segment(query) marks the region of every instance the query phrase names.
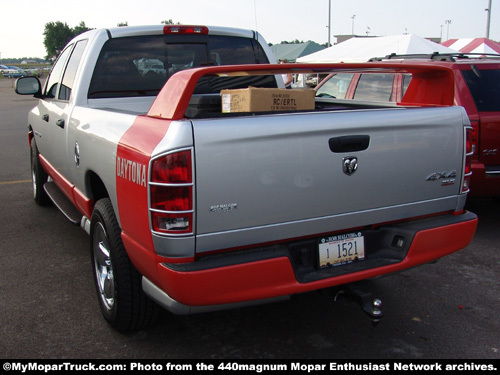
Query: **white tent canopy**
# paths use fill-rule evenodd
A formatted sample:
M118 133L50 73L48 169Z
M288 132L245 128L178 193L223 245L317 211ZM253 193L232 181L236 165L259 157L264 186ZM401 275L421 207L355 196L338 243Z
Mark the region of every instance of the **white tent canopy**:
M303 63L336 63L341 62L352 63L365 62L374 57L383 57L392 53L399 54L431 54L435 52L444 53L457 53L457 51L433 42L413 34L381 37L357 38L352 38L346 41L312 54L298 58L296 62Z

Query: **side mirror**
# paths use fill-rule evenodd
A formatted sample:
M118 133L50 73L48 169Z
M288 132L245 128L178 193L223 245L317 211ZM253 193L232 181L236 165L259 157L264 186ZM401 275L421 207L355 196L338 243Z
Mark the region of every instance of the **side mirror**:
M15 87L15 92L20 95L33 95L36 97L41 97L41 84L38 78L30 76L28 77L22 77L17 79Z

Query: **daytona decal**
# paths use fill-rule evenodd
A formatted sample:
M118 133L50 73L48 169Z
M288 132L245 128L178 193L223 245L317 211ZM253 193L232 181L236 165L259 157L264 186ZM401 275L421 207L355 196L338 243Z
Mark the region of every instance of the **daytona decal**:
M117 176L137 184L141 186L146 187L146 165L132 161L121 157L117 157L116 162L116 172Z
M145 116L138 116L133 123L122 136L117 147L115 171L118 212L122 231L122 238L127 238L127 253L138 270L152 281L157 281L156 270L156 265L149 256L145 256L146 251L155 254L155 249L150 227L148 192L148 172L151 156L156 147L165 136L171 122Z

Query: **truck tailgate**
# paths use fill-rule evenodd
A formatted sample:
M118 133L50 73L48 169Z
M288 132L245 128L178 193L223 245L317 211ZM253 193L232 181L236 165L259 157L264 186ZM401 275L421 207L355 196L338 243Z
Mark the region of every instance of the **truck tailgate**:
M410 108L286 114L195 120L193 124L195 149L196 229L197 253L220 249L312 235L349 229L355 227L456 209L462 172L464 125L468 123L462 107L441 108Z

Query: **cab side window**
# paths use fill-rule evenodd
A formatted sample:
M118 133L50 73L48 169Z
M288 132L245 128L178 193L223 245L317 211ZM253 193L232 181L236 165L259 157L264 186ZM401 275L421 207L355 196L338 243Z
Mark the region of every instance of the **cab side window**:
M394 74L380 73L371 73L369 74L362 74L357 85L356 90L353 99L375 101L391 101L394 76Z
M70 45L60 54L51 71L46 84L45 89L44 96L47 98L56 98L57 91L61 77L61 74L63 70L68 57L72 49L73 45Z
M76 43L75 47L72 52L65 70L60 89L58 99L66 101L69 101L75 78L77 70L80 64L81 59L87 43L87 40L83 40Z
M408 88L408 87L412 78L412 75L410 74L403 74L403 81L402 94L403 98L405 93Z

